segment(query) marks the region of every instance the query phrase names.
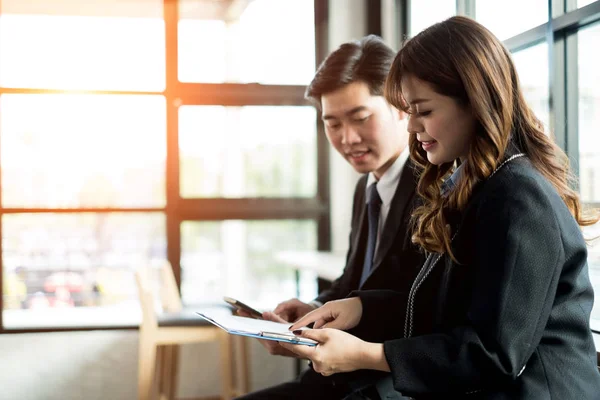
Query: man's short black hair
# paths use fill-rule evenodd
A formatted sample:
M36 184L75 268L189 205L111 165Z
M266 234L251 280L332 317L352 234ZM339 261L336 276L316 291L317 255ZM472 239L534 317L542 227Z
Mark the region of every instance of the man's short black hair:
M319 67L312 81L306 90L305 97L320 108L322 95L332 92L348 84L360 81L368 85L371 95L383 95L385 81L396 53L376 35L369 35L359 40L351 41L343 44L326 58Z

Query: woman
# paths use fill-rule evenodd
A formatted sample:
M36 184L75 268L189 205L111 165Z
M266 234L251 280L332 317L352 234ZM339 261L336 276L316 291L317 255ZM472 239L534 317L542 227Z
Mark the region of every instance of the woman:
M584 217L577 194L569 188L567 158L547 135L524 99L509 51L487 29L466 17L454 17L430 27L407 42L395 58L385 89L388 102L409 112L410 155L422 169L417 189L424 201L414 214L416 226L414 240L430 254L408 294L376 291L354 292L353 297L327 304L291 325L294 330L313 322L319 328L295 333L320 341L317 347L283 345L287 348L312 360L315 369L325 375L361 369L391 371L395 390L418 399L454 396L491 399L600 399L600 377L589 322L594 296L587 272L587 251L579 226L593 224L598 218ZM352 329L362 340L341 330Z

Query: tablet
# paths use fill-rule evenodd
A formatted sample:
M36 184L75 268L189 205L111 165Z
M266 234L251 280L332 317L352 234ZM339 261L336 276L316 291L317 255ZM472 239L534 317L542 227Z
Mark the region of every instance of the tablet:
M289 331L290 323L282 323L237 316L212 313L208 311L198 312L196 313L206 320L231 334L276 341L302 345L317 346L318 342L308 338L299 337ZM311 328L302 328L306 330Z

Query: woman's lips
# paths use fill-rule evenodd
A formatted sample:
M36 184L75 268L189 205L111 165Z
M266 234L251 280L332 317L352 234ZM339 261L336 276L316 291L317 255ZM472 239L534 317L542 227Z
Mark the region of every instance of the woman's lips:
M426 151L428 151L432 149L437 143L437 141L433 140L429 141L422 141L421 144L422 148Z

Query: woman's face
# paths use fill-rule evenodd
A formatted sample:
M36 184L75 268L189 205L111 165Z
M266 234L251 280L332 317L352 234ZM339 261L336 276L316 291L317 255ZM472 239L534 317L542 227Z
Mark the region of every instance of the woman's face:
M410 109L408 125L408 132L415 135L420 144L427 154L428 161L435 165L452 162L459 158L463 160L467 155L475 132L476 120L469 107L462 106L454 98L442 95L434 91L428 83L412 76L408 76L402 80L402 93Z

